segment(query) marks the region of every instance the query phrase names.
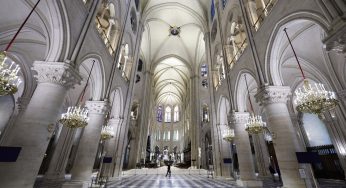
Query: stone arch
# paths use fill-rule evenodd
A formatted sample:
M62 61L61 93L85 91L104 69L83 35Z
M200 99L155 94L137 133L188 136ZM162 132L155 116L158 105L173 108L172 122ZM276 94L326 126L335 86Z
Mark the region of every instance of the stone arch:
M82 68L84 72L90 72L93 60L95 63L92 71L91 74L90 82L93 89L90 94L90 95L93 99L94 100L101 100L103 97L105 90L106 83L105 80L105 72L103 64L103 62L100 56L93 54L89 54L82 58L81 64L79 66L81 70Z
M265 75L271 84L276 85L282 85L282 81L279 69L280 65L279 66L280 62L277 60L278 56L279 55L275 53L275 51L279 45L280 47L280 41L277 39L284 36L283 28L287 27L295 21L304 20L309 21L316 24L321 27L326 32L329 25L327 21L324 17L319 14L310 12L298 12L287 16L282 19L276 24L270 37L269 42L267 46L265 61Z
M111 111L111 117L109 118L120 119L123 117L124 109L123 110L124 104L123 97L122 93L121 88L117 88L111 93L110 97Z
M228 116L230 112L230 103L228 99L224 96L220 96L219 102L218 103L217 124L222 125L228 125Z
M79 66L79 71L81 75L82 75L84 79L82 80L86 80L91 69L92 68L89 83L91 88L89 92L90 99L95 100L101 100L103 97L103 95L105 87L105 78L103 64L99 57L95 57L94 55L90 55L90 56L85 57L81 64ZM94 66L93 69L92 65L95 60Z
M255 74L251 71L247 69L240 70L237 76L235 88L235 93L234 97L235 105L238 111L241 112L249 111L248 104L249 103L248 98L248 92L246 86L244 75L246 75L247 81L247 83L249 87L250 95L252 104L254 105L255 103L254 95L251 95L252 92L253 94L255 89L255 93L258 87L258 80L256 80L256 78Z

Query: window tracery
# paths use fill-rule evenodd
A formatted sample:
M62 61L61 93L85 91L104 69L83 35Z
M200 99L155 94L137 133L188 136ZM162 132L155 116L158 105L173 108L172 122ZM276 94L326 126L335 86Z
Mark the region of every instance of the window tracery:
M171 109L168 105L165 109L165 122L171 122Z
M174 108L174 122L177 122L181 120L178 118L180 118L179 115L179 108L180 107L176 106Z

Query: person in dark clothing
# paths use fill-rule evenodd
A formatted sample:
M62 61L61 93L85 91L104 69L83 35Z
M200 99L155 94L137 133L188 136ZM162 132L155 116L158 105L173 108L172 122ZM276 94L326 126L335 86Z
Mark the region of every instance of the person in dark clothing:
M279 167L277 167L276 170L279 176L279 181L282 181L281 177L281 173Z
M275 178L275 174L274 176L275 172L275 171L273 167L271 166L273 165L269 165L269 170L272 176L274 182L276 182Z
M167 171L166 178L168 174L170 178L171 176L171 168L170 170L171 164L169 162L167 165Z

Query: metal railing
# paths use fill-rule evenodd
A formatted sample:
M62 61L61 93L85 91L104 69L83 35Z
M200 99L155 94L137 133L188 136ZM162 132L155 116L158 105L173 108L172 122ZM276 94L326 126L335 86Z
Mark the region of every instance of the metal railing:
M96 27L101 36L101 37L103 40L110 54L113 56L115 55L115 50L114 50L110 41L107 35L103 29L101 28L101 24L100 20L98 16L96 16L97 24L97 26Z
M230 70L233 66L243 53L247 45L247 39L244 39L241 45L239 46L241 47L235 47L237 48L237 52L233 57L231 61L229 62Z
M258 16L258 19L254 22L252 26L254 27L256 31L258 30L265 18L266 17L267 17L270 12L277 1L278 0L270 0L265 6Z

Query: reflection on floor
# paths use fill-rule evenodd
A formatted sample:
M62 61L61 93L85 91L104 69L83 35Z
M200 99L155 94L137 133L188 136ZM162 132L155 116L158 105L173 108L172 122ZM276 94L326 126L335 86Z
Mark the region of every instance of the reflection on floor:
M107 187L126 188L237 188L235 181L218 180L210 178L204 175L174 175L173 173L171 177L165 177L165 175L137 175L127 176L115 181L108 183Z

